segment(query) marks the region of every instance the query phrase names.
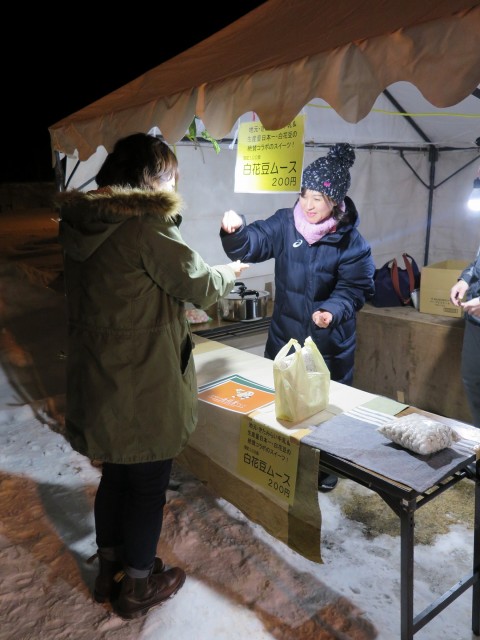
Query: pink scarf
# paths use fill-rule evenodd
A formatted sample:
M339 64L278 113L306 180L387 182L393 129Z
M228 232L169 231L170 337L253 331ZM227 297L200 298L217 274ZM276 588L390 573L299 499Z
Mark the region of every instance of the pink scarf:
M332 216L315 224L309 223L306 219L304 215L299 202L298 201L294 208L294 217L295 227L299 233L303 236L310 246L319 240L328 233L336 230L336 221Z

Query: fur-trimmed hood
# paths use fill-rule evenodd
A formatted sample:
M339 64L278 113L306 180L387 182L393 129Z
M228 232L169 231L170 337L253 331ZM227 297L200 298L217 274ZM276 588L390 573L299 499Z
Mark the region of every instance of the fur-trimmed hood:
M60 212L59 242L67 253L75 260L83 261L89 258L123 223L132 218L149 217L161 218L167 224L179 226L182 220L181 213L183 202L180 196L174 192L162 191L149 191L119 187L107 187L96 191L84 192L73 190L60 193L55 197L55 203Z

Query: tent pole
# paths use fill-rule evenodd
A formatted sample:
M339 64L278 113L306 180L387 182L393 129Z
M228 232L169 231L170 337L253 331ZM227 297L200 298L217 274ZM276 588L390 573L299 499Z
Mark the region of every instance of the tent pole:
M392 104L403 117L418 134L424 141L428 143L433 143L413 119L412 117L408 115L404 108L402 106L393 96L386 88L383 93Z
M437 149L432 144L429 148L429 159L430 165L429 184L428 188L429 192L427 214L427 224L425 245L424 260L423 264L425 267L428 263L429 252L430 236L432 217L433 201L433 195L435 188L435 175L436 163L438 160L439 154Z
M55 151L55 164L54 169L55 183L57 191L61 192L65 190L65 176L59 151Z
M424 266L428 264L431 224L432 218L433 194L435 187L435 164L438 159L438 150L430 143L433 143L413 119L386 88L383 93L388 99L403 116L405 119L425 142L429 143L429 154L430 170L428 190L429 190L427 217L427 224L425 245L424 258Z

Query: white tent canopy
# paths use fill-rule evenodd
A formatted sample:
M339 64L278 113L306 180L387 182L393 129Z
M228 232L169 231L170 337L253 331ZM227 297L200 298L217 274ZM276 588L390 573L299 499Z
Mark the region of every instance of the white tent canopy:
M459 103L480 84L480 3L469 0L406 0L398 4L387 0L340 1L333 3L322 0L270 0L202 42L50 127L52 150L86 160L101 144L109 151L116 139L127 134L159 127L166 141L173 144L183 137L196 114L215 138L224 138L242 114L254 111L268 130L286 126L313 98L322 98L347 122L356 123L366 116L383 90L399 80L414 84L431 104L441 108Z
M105 155L119 137L156 127L168 143L175 144L182 171L181 192L187 203L186 217L196 222L190 239L188 224L181 231L211 264L226 259L217 240L220 216L227 207L239 209L250 219L269 216L278 206L290 206L295 196L233 194L235 129L240 121L258 118L268 130L286 126L299 113L306 114L305 165L327 151L320 147L346 140L356 147L357 159L353 168L351 193L361 214L361 231L371 243L377 265L406 250L421 264L446 259L471 259L480 239L480 222L469 217L464 205L475 176L479 156L480 120L480 3L469 0L406 0L397 4L388 0L340 1L334 4L321 0L270 0L204 41L50 127L54 161L65 156L68 187L92 188L92 180ZM195 115L213 137L223 141L218 157L209 145L186 143L184 137ZM261 277L269 277L271 267L255 267ZM470 234L464 225L475 226Z

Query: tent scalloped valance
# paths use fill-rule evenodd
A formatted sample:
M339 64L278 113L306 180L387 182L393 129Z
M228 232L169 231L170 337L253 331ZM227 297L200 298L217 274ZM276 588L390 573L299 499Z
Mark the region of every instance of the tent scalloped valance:
M216 42L215 36L141 76L132 82L50 127L52 150L85 160L102 144L109 152L118 138L137 131L147 131L156 125L167 142L174 144L184 137L194 116L198 116L213 137L219 139L227 136L240 116L249 112L255 112L265 127L273 130L286 126L312 98L323 98L346 122L357 123L367 115L381 92L396 81L407 81L415 85L429 102L438 107L452 106L470 94L480 84L480 49L471 44L480 41L480 6L477 2L470 10L399 29L394 32L362 40L356 40L342 46L303 57L286 63L268 68L253 68L248 72L192 86L172 94L168 94L168 79L171 74L177 79L185 60L186 70L192 77L192 64L197 48L204 49L210 41ZM240 23L248 25L247 17L276 2L271 0L232 25L238 34ZM217 66L234 44L223 38L225 51L217 51ZM155 87L158 80L163 88L157 95ZM199 59L198 78L204 77Z

